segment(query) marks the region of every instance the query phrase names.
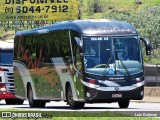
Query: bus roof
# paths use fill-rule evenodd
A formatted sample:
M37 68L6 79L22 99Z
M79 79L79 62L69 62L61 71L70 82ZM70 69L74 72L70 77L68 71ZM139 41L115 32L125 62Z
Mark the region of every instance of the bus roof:
M137 32L135 28L131 25L125 22L117 21L112 21L105 19L96 20L98 19L92 19L94 20L76 20L72 21L58 22L52 25L48 26L41 27L32 29L28 31L25 31L19 32L15 35L23 34L21 35L28 34L40 34L45 33L50 31L59 30L64 30L68 29L69 30L73 30L78 32L83 35L124 35L137 34Z
M9 50L13 50L14 42L13 38L12 40L0 41L0 50L8 51Z

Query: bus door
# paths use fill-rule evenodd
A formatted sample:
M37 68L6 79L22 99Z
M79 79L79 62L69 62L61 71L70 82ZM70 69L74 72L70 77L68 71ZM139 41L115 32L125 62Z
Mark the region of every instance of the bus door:
M82 62L83 64L83 59L82 54L83 54L81 50L80 51L80 47L79 45L80 39L79 37L76 37L72 38L72 45L73 61L74 66L73 75L72 73L76 89L76 91L78 99L84 99L84 87L82 83L83 77L83 66Z

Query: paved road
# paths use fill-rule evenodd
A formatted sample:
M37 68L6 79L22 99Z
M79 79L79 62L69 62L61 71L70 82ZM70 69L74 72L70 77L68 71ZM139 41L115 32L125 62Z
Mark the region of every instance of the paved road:
M33 108L31 109L28 104L28 101L25 101L23 105L6 105L4 100L0 101L0 107L1 111L2 109L6 111L9 110L13 109L26 110L45 111L68 111L85 112L94 112L111 111L115 111L120 112L124 114L127 114L133 116L140 116L147 117L145 116L154 117L158 117L159 120L160 116L160 103L142 103L134 102L132 101L127 109L120 109L118 105L118 103L104 104L85 104L85 107L82 109L74 110L70 109L68 105L67 106L65 102L53 102L47 103L45 108Z
M83 109L79 109L75 111L159 111L160 113L160 103L144 103L130 102L130 104L128 108L126 109L120 109L118 105L118 103L112 103L106 104L108 103L102 104L103 103L99 104L85 104L85 107ZM30 109L29 104L28 106L28 101L25 101L23 105L6 105L4 100L3 100L1 101L0 102L0 109L8 109L15 108L19 109L28 110L50 111L74 111L76 110L71 110L67 104L66 106L66 102L52 102L54 101L47 103L45 108L34 108Z

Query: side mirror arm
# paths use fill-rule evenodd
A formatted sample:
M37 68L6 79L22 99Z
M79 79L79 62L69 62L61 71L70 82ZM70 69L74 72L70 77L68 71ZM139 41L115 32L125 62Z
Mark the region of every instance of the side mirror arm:
M83 44L82 40L78 37L75 37L75 39L79 48L81 53L83 53Z
M151 55L151 46L149 42L149 41L144 38L140 37L140 41L141 39L144 43L146 48L146 55Z

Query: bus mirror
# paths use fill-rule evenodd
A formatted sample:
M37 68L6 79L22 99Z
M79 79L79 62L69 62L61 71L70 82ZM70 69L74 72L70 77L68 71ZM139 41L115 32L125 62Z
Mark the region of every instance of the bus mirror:
M149 41L144 38L140 37L140 41L141 39L144 43L146 48L146 55L151 55L151 47Z
M80 53L80 54L81 59L84 55L83 53Z
M80 52L83 52L83 44L82 39L81 41L79 37L75 37L75 39L80 50Z

